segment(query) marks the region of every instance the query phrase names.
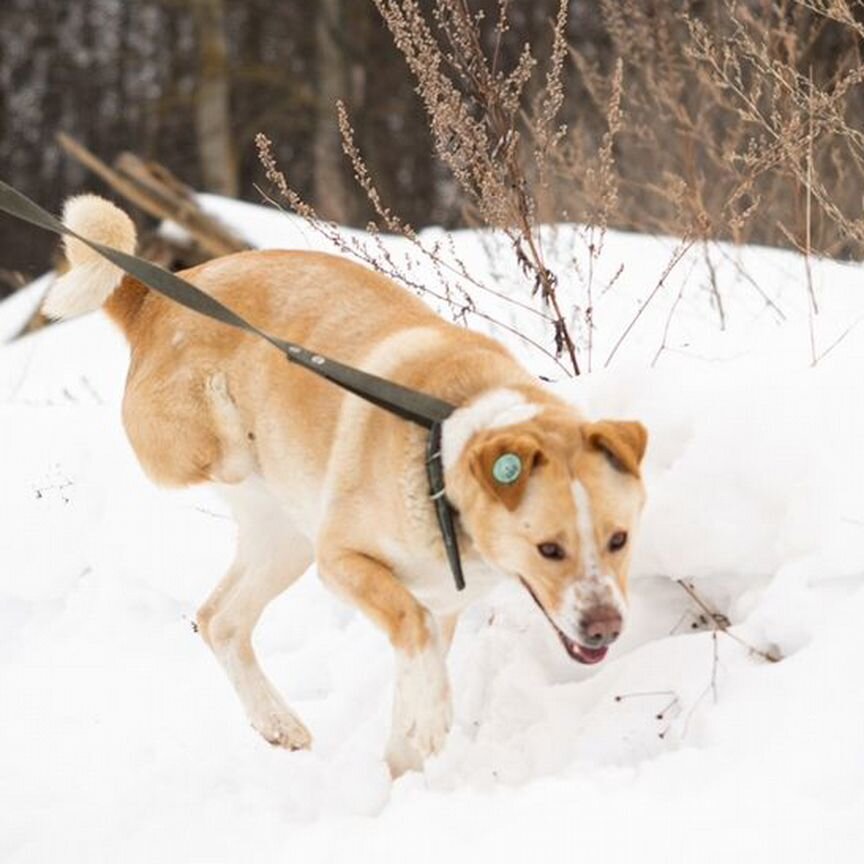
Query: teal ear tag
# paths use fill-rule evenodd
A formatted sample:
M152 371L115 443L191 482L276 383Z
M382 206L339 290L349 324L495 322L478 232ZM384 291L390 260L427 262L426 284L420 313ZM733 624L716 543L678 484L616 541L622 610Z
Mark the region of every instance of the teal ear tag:
M495 462L492 469L493 478L499 483L505 485L510 485L517 481L522 472L522 461L519 456L513 453L503 453Z

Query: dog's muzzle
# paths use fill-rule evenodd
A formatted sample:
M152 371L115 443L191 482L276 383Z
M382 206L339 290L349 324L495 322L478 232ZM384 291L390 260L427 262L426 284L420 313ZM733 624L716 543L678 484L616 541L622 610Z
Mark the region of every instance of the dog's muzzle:
M579 624L579 640L572 639L563 632L537 597L535 593L525 580L520 576L521 582L556 632L569 656L580 663L591 665L601 662L606 656L609 647L619 636L623 627L622 615L613 606L605 604L594 607L582 615Z

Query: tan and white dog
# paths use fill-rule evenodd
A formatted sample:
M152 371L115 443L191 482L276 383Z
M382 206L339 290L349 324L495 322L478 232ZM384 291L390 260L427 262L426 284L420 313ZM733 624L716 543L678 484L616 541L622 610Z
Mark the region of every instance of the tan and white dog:
M197 315L149 290L76 241L68 241L69 272L56 282L44 306L49 316L64 317L102 307L129 339L131 357L122 416L131 443L147 475L164 486L218 483L230 502L239 530L235 562L197 614L200 632L224 668L256 729L270 742L291 749L309 747L311 735L261 671L252 646L252 632L264 608L316 561L323 581L386 632L397 654L397 679L388 760L394 774L422 766L424 758L442 749L452 718L445 657L460 611L500 579L519 579L545 614L570 656L584 663L599 662L623 626L631 542L645 497L639 471L647 436L639 422L590 422L542 387L494 340L446 322L386 277L340 257L311 252L253 251L220 258L183 272L182 276L268 332L459 406L442 428L447 495L457 511L467 590L456 592L429 495L424 459L426 432L289 363L265 341ZM69 200L63 220L81 236L132 253L136 230L124 212L94 195ZM501 484L492 472L502 454L514 454L524 469L514 481Z

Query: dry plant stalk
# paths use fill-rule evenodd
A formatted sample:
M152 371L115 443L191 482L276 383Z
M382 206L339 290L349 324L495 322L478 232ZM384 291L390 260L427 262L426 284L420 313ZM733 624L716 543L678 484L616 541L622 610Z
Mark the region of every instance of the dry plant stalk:
M516 298L509 297L479 282L470 272L466 264L450 249L445 251L439 243L425 246L410 226L383 210L378 214L383 220L385 212L390 225L399 225L399 234L412 242L414 250L432 263L438 282L437 290L414 276L410 256L398 262L382 239L376 222L367 226L368 237L362 238L347 234L338 224L320 217L317 213L288 182L284 174L279 168L272 150L272 142L260 132L255 138L259 158L267 177L284 201L330 244L343 253L402 283L417 294L430 297L447 306L454 320L464 322L467 315L473 315L510 333L557 365L564 374L568 372L554 353L516 327L480 309L465 288L463 282L515 306L523 312L550 320L543 313ZM259 188L259 192L266 201L278 209L283 209L281 203ZM366 173L364 182L371 183Z
M417 81L417 90L426 110L436 154L449 169L465 195L487 226L501 230L508 236L522 272L532 281L532 294L539 294L552 317L556 356L567 355L573 375L580 372L575 345L558 299L558 278L547 265L537 225L537 202L525 166L523 117L527 87L537 62L527 44L512 70L501 69L501 41L508 28L507 0L500 0L491 59L487 56L481 41L482 14L472 12L466 0L434 0L433 17L441 37L439 41L416 0L373 0ZM535 101L529 124L535 143L533 155L540 174L564 133L554 126L564 99L562 79L566 49L567 0L561 0L553 31L553 45L544 88Z
M696 604L700 611L697 622L692 625L694 629L703 629L699 624L709 625L711 632L711 670L708 684L691 705L684 720L682 737L686 737L690 722L703 699L710 693L715 704L718 702L718 673L720 668L719 635L725 635L746 649L751 654L759 657L768 663L777 663L784 658L772 650L764 651L755 647L731 631L731 623L727 616L711 608L687 580L677 578L676 582Z
M679 4L646 4L637 0L601 0L600 7L613 55L623 59L626 87L623 98L624 123L617 137L616 167L619 199L611 220L618 227L683 236L691 232L700 242L727 239L735 242L793 246L804 254L864 257L864 220L861 216L861 190L864 183L864 70L860 47L864 36L860 4L844 0L766 0L758 3L715 0L709 3L686 0ZM570 53L588 101L576 122L571 122L560 173L571 181L563 191L569 211L597 210L596 194L583 170L585 153L598 146L613 75L575 49Z
M417 92L425 108L436 154L451 173L469 205L485 225L506 234L522 273L531 281L531 294L540 296L543 310L482 284L453 252L452 245L425 247L414 230L384 204L361 154L345 106L337 106L343 149L377 217L366 229L378 240L374 252L360 243L337 236L337 226L319 220L312 209L279 176L268 141L259 137L259 150L268 176L293 210L308 219L336 245L420 292L437 296L448 304L456 321L469 314L481 316L525 339L520 330L480 311L465 287L492 294L549 324L554 348L550 350L529 339L566 374L580 374L577 352L558 293L558 278L547 264L537 219L537 203L529 173L540 179L565 132L555 125L565 97L562 80L568 50L565 37L568 1L561 0L553 28L552 48L544 83L529 106L527 87L537 64L527 44L512 69L502 70L502 43L508 30L507 0L500 0L491 56L487 56L482 43L482 15L472 12L466 0L434 0L429 19L416 0L373 0L417 81ZM439 280L440 292L412 280L409 265L392 261L378 235L382 230L406 237L433 268Z
M605 64L573 47L570 54L582 100L553 165L553 173L565 182L556 187L555 210L582 214L583 222L688 238L701 247L709 276L709 286L721 329L726 326L725 303L713 271L717 256L732 259L717 240L787 246L803 254L808 304L811 364L819 363L815 321L819 309L811 267L812 255L864 258L864 222L861 190L864 186L864 68L861 51L864 36L864 5L854 0L763 0L759 2L683 0L675 4L647 4L638 0L599 0L604 29L612 47ZM779 322L787 317L762 288L733 260L744 287L756 290ZM603 171L590 167L593 152L602 163L608 135L615 127L611 177L598 183ZM580 274L590 299L594 243L588 231L588 277ZM610 182L617 193L608 205ZM626 84L621 93L621 64ZM589 368L592 347L589 328Z
M521 330L481 310L480 294L494 295L523 315L540 316L550 329L552 348L530 343L571 375L594 366L594 301L614 285L622 268L598 291L596 272L608 227L683 237L657 283L605 359L607 365L692 244L698 244L709 270L711 295L721 328L726 325L725 300L713 274L717 257L731 258L715 240L793 246L804 253L808 278L811 255L864 255L864 229L860 191L864 184L864 68L859 54L864 28L850 0L764 0L758 4L723 0L684 0L677 4L647 4L637 0L598 0L611 49L607 68L566 44L567 0L561 0L551 28L551 48L543 76L529 45L516 55L503 49L511 39L507 0L498 0L498 17L491 23L462 0L373 0L414 76L428 120L435 153L455 180L472 216L504 234L543 309L481 283L445 239L427 248L413 229L384 203L366 166L344 105L337 106L343 148L375 213L368 242L342 238L337 226L318 220L296 192L279 189L293 210L309 218L341 249L447 305L455 321L475 314L523 338ZM572 261L585 303L565 317L557 274L549 267L540 228L540 212L552 222L578 220L587 252ZM384 230L406 238L436 274L438 286L423 285L409 259L395 261L378 234ZM786 316L766 292L732 260L747 290L755 290L780 323ZM843 49L831 56L817 50L828 29ZM580 89L578 106L564 83L570 73ZM815 288L808 280L812 314L819 312ZM821 357L814 336L810 339L813 363ZM503 56L516 56L508 67Z

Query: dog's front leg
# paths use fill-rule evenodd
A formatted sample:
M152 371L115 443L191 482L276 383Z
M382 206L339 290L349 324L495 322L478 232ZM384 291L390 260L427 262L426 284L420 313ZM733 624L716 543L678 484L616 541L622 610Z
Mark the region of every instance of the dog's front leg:
M321 555L319 567L324 582L359 608L387 634L396 652L396 687L393 709L393 724L386 758L394 778L408 770L421 770L424 759L442 749L453 718L444 647L434 618L394 576L392 570L380 561L359 552L342 550Z

